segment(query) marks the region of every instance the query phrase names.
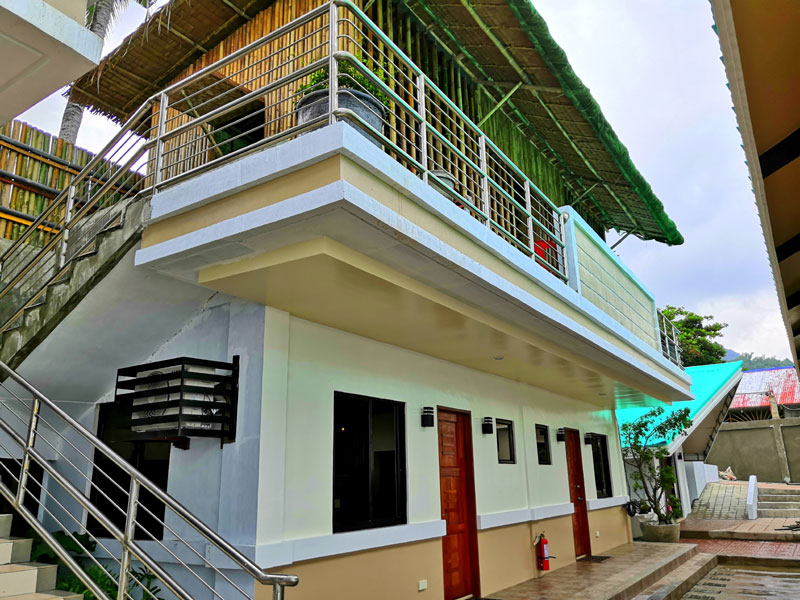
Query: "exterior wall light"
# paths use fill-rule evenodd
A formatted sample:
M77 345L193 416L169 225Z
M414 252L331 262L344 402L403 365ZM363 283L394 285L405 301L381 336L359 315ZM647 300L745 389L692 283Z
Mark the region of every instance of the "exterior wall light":
M434 427L434 407L423 407L421 417L421 427Z
M493 417L484 417L482 421L482 434L493 434Z
M565 429L563 428L558 428L556 434L556 441L559 442L565 442Z
M595 435L596 434L588 432L590 433L586 433L584 437L584 441L585 445L591 445Z

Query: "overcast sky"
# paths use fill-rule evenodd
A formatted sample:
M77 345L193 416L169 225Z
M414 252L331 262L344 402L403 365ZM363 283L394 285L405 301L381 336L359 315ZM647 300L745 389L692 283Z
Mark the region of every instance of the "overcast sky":
M709 3L696 0L534 0L534 4L550 26L551 34L566 52L576 73L591 91L636 164L652 186L686 240L682 246L672 247L629 237L616 249L621 257L654 293L659 305L680 305L729 323L722 344L737 351L786 357L791 356L764 244L724 70ZM18 118L56 134L65 100L56 93ZM86 115L77 143L90 150L99 151L117 129L107 119ZM144 9L131 5L119 19L106 46L107 53L144 19Z

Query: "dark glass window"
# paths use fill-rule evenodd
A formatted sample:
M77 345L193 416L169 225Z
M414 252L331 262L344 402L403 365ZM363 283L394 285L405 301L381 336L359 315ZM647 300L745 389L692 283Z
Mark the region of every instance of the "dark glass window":
M535 426L538 461L539 465L552 465L549 432L548 426L537 424Z
M116 403L104 403L99 406L98 437L130 464L163 490L167 490L169 462L171 443L166 441L148 441L137 439L130 425L131 413L130 408ZM130 477L99 450L95 450L90 500L117 527L124 531L126 517ZM143 540L163 539L165 508L164 504L149 492L142 488L139 498L141 505L137 513L137 526L134 538ZM109 537L107 529L90 516L86 526L92 534L98 537Z
M407 523L406 502L404 407L403 403L337 392L334 397L334 426L333 533L403 524Z
M608 451L607 440L607 436L595 433L591 434L591 443L597 494L597 498L608 498L612 496L612 490Z
M516 462L515 457L515 446L513 426L513 422L508 420L495 419L496 429L498 462L502 464L513 464Z

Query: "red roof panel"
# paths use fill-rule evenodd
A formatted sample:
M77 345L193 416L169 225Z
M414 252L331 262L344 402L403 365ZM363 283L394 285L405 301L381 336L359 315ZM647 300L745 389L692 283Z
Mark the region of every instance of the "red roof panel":
M778 404L788 405L800 404L800 384L795 366L748 371L744 372L731 405L731 409L740 408L769 407L769 395L774 394Z

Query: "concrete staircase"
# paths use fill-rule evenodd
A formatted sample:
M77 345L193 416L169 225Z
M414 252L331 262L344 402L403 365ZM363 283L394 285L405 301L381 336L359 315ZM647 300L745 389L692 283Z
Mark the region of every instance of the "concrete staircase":
M57 565L52 565L30 562L32 539L10 538L12 514L0 515L0 598L8 600L47 600L51 599L82 600L82 594L68 592L56 590Z
M760 488L758 498L758 518L796 518L800 520L800 486L793 488Z
M100 210L81 225L81 229L71 233L65 266L56 273L50 273L47 277L55 277L48 282L44 277L39 285L44 286L22 306L14 308L21 310L0 335L0 359L14 369L36 348L86 295L119 261L130 249L140 241L149 204L144 198Z
M678 600L713 569L717 564L717 556L710 554L698 553L695 546L693 551L687 553L683 558L684 560L666 572L644 590L631 598L633 600Z

